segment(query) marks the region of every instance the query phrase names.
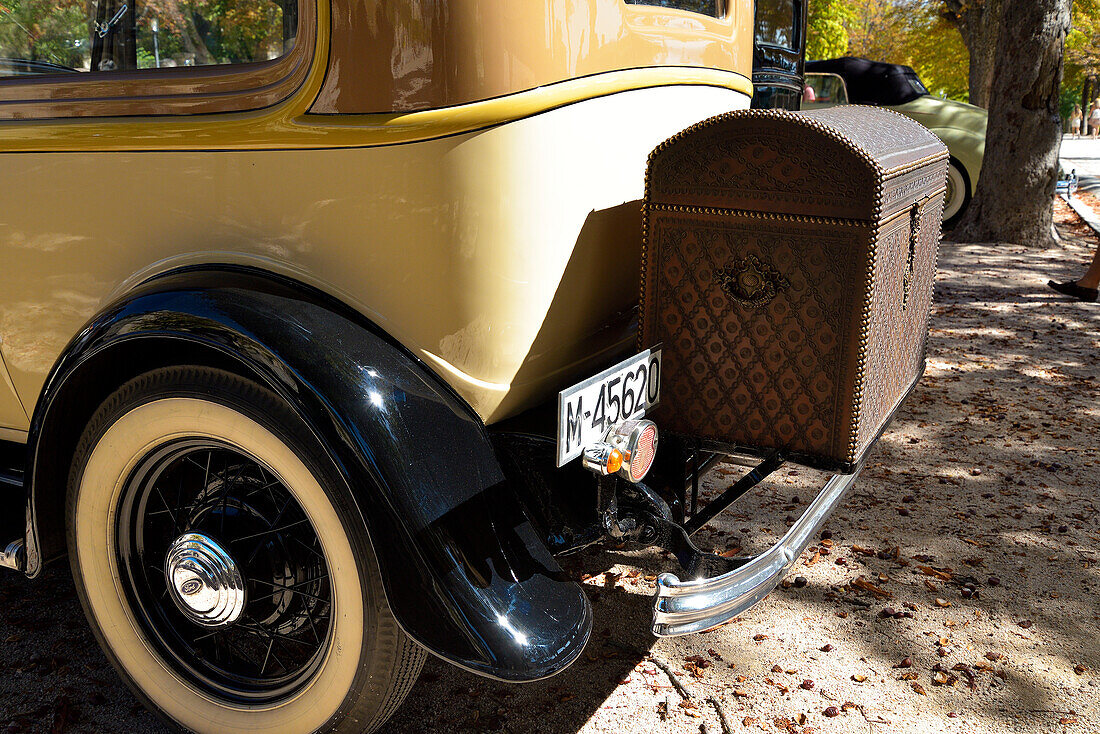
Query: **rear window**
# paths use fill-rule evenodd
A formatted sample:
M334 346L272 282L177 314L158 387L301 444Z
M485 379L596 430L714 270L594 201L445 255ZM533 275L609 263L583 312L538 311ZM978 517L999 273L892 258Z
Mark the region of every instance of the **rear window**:
M797 29L801 7L797 0L759 0L756 4L755 27L755 42L757 46L764 45L775 46L792 50L799 50L800 42Z
M0 77L167 68L243 64L273 60L284 55L292 47L297 31L297 0L0 0Z
M725 0L623 0L628 5L646 5L693 12L714 17L721 17L725 15Z

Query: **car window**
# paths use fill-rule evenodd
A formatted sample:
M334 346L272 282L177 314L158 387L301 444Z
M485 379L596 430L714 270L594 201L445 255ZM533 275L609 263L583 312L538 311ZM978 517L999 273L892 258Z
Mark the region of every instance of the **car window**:
M623 0L627 5L647 5L694 12L714 17L721 17L725 15L725 0Z
M805 75L805 84L812 88L816 103L847 104L848 100L844 81L839 75L831 74L815 74L811 73Z
M905 79L908 83L911 89L918 95L923 95L930 94L929 90L928 90L915 72L905 73Z
M178 67L212 66L267 61L284 55L290 49L297 32L297 0L0 0L0 77L99 71L123 71Z
M801 6L798 0L760 0L756 3L755 26L755 42L757 46L766 45L795 50L799 49L800 40L798 36L799 17L801 13Z

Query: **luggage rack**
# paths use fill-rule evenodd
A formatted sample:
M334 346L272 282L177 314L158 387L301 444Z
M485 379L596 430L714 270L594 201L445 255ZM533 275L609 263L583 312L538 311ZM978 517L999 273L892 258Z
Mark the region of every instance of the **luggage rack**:
M687 477L680 488L680 495L677 499L684 511L680 520L688 534L692 535L707 523L725 510L758 484L780 468L786 461L784 454L778 450L767 453L759 463L753 464L748 454L727 454L704 450L697 446L690 454L686 465ZM721 494L700 508L698 498L700 478L716 464L731 458L740 464L753 468Z

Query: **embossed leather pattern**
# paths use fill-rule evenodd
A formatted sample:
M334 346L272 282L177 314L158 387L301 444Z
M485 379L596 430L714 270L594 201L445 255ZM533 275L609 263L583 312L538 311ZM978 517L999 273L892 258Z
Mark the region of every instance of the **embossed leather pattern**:
M921 159L940 156L944 149L941 141L914 120L881 108L850 106L794 113L782 110L758 110L730 112L692 126L658 149L661 154L651 157L648 181L649 200L660 203L785 213L794 215L870 219L890 213L876 199L886 171L901 170ZM943 179L937 184L925 182L923 190L931 191L943 185ZM854 151L851 140L861 141ZM912 189L905 196L917 195Z
M643 257L642 344L664 344L662 401L655 416L663 430L695 437L712 446L759 450L782 449L795 461L839 471L855 469L922 372L946 174L946 151L936 137L909 119L875 108L844 107L810 113L755 111L729 113L691 127L653 151L647 176L645 253Z

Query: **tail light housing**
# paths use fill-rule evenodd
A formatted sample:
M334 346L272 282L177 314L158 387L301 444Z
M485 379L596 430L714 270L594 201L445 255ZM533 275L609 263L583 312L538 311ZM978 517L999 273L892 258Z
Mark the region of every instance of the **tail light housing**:
M655 423L647 420L628 420L613 425L605 435L604 440L585 449L582 460L584 466L590 470L603 476L615 474L633 483L641 482L652 466L656 453L658 441L658 433Z

